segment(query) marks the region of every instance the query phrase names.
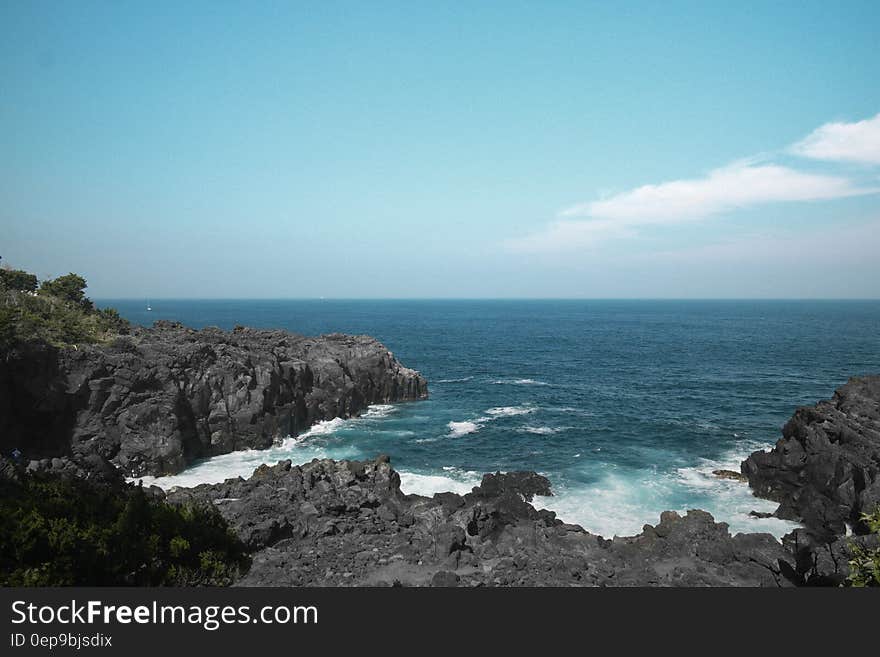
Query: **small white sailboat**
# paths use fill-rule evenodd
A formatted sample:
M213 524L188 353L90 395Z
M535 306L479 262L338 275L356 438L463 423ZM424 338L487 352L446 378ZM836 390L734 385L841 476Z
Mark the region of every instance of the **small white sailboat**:
M146 311L152 311L151 305L149 301L147 302Z

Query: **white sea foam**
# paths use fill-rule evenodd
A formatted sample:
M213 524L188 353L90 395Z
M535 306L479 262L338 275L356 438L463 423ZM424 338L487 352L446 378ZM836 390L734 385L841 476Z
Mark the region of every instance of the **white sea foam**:
M481 426L480 422L470 421L453 422L448 422L449 433L449 437L458 437L477 432Z
M469 472L462 472L455 469L449 471L456 473L455 477L440 475L428 475L403 471L399 472L401 479L401 490L407 494L416 494L430 497L436 493L445 492L454 492L462 495L471 492L472 488L480 483L481 477Z
M379 419L384 418L396 412L398 408L397 406L390 404L375 404L369 406L365 412L360 417L364 419Z
M638 534L645 523L656 525L663 510L672 510L684 514L690 509L699 508L711 513L717 522L728 523L731 534L742 532L768 532L779 538L800 525L775 518L757 518L749 515L749 511L772 512L777 504L753 496L747 484L733 480L723 479L712 474L713 470L724 469L738 470L743 455L761 446L752 444L739 446L716 460L704 459L694 466L682 467L669 473L655 469L624 470L613 467L592 486L553 482L554 497L536 497L533 503L537 508L554 510L563 521L579 524L587 530L607 537Z
M497 407L488 409L485 415L471 420L456 421L452 421L447 424L449 431L448 437L458 437L479 431L485 424L499 419L505 417L513 417L528 414L533 412L537 409L532 406L522 405L524 406L517 406Z
M345 419L339 418L318 422L307 431L297 436L289 436L270 448L261 450L249 449L216 456L197 463L179 474L158 477L152 476L129 478L129 482L142 480L145 486L156 485L166 490L176 486L190 487L205 483L219 483L230 478L249 477L256 468L262 464L273 465L279 461L289 459L296 464L301 464L317 458L352 459L361 456L354 445L342 445L328 446L323 438L331 436L364 420L378 420L396 411L396 407L389 405L371 405L361 417ZM404 434L411 435L412 431Z
M307 431L297 436L285 439L285 443L290 439L296 443L314 436L319 436L332 434L345 427L349 420L341 418L333 418L333 419L322 421L315 424Z
M545 386L550 385L545 382L528 378L518 378L514 379L504 379L494 380L492 384L499 385L526 385Z
M633 481L623 476L611 473L593 486L567 487L563 485L552 485L554 495L550 497L534 496L532 503L536 508L553 510L565 522L578 524L588 531L606 537L634 535L641 532L644 523L658 523L660 513L668 507L662 503L662 495L658 495L657 483L649 480Z
M485 412L492 418L518 416L532 413L537 409L532 406L521 405L523 406L515 406L497 407L489 409Z
M219 483L230 478L241 477L248 478L257 467L263 464L273 465L281 460L290 459L296 463L303 463L315 458L346 458L344 450L334 450L331 454L324 448L288 440L278 446L263 450L244 450L216 456L197 463L180 474L156 477L150 476L130 478L130 481L142 480L145 486L155 485L167 490L176 486L190 487L205 483Z
M801 525L797 523L776 518L759 518L749 515L752 510L761 513L772 513L778 507L777 503L754 496L747 483L718 477L712 471L721 469L739 471L743 455L766 446L752 443L732 450L715 460L703 459L695 466L679 468L676 473L679 481L682 485L698 493L703 493L708 499L703 508L713 514L717 521L728 522L731 533L744 532L768 532L780 537Z
M537 426L523 426L518 429L518 431L537 435L550 435L561 432L569 427L559 427Z
M475 376L468 376L466 377L458 378L440 379L435 381L434 383L446 384L453 383L461 383L473 380Z

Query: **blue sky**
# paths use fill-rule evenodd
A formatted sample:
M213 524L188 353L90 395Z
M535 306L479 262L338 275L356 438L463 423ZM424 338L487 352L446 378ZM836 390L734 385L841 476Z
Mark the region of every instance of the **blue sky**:
M74 271L85 274L94 297L880 297L880 47L880 2L663 3L513 2L439 3L48 2L7 0L0 5L0 256L43 277Z

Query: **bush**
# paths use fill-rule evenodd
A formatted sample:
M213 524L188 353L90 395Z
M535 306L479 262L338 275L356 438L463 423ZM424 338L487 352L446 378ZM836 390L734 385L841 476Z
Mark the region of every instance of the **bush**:
M86 310L93 310L93 303L86 297L84 291L87 286L86 280L82 277L72 272L67 275L51 280L45 281L40 285L39 292L41 295L53 296L75 306L79 306Z
M861 587L870 586L880 586L880 547L869 548L853 541L850 545L852 558L849 562L850 572L848 582L853 586ZM880 506L871 514L862 514L862 520L868 527L872 534L880 536Z
M114 308L102 308L97 311L99 327L103 332L109 333L124 334L129 332L129 323L119 315L118 311Z
M0 282L6 289L19 291L32 292L37 289L37 277L33 274L21 270L7 269L0 269Z
M63 479L46 475L29 475L20 483L4 480L0 489L0 586L121 585L228 585L248 563L244 548L215 509L208 507L178 507L148 496L140 487L128 486L113 488L77 479Z
M7 349L17 342L43 341L61 347L86 343L105 342L130 331L130 325L114 308L95 309L92 301L83 295L87 283L83 277L72 273L40 284L38 295L13 289L7 285L0 286L0 348ZM36 278L29 274L33 279L36 288Z
M12 309L4 306L0 306L0 349L8 349L16 339L17 313Z

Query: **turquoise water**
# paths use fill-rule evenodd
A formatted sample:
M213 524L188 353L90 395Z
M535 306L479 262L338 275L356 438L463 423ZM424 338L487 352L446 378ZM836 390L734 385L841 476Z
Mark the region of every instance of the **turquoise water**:
M748 517L749 510L772 510L774 505L751 497L746 485L711 477L712 468L739 469L739 462L754 449L770 447L795 407L829 397L850 375L880 372L880 301L529 301L153 300L151 313L143 300L105 300L133 322L148 324L157 319L177 320L194 327L245 325L282 328L309 335L338 331L373 335L387 345L402 362L427 376L431 396L428 401L372 408L363 418L331 421L269 450L224 455L199 464L177 476L153 480L163 486L186 485L249 473L260 463L290 458L303 463L314 457L363 458L389 453L407 492L466 491L487 471L531 469L550 477L556 496L542 502L566 520L605 535L638 533L645 522L655 523L663 509L705 508L736 531L788 531L790 523Z

